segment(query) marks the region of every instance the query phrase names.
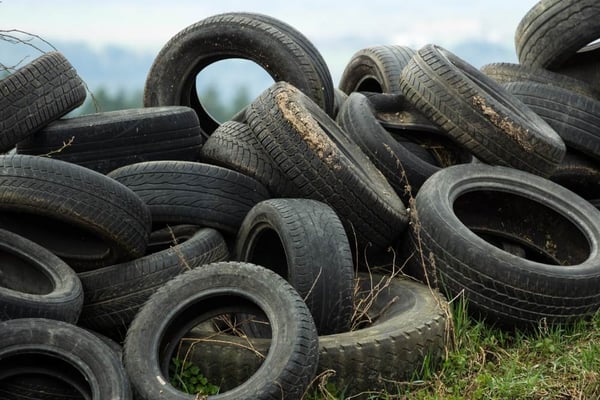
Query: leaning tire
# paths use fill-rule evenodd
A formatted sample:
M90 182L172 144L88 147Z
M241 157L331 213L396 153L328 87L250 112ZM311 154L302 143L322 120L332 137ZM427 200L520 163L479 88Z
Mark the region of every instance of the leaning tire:
M330 205L336 212L344 224L349 238L357 238L361 250L369 243L378 248L385 248L397 239L407 226L407 216L405 206L386 180L355 143L351 142L337 124L299 90L284 82L278 82L262 93L247 109L247 117L249 125L271 157L298 189L292 196L315 199Z
M319 334L329 334L349 330L352 315L353 299L354 267L350 245L342 224L335 212L324 203L307 199L270 199L259 203L253 207L245 218L238 233L235 248L235 259L267 267L282 276L296 289L307 305L315 321Z
M168 41L158 54L147 76L144 93L144 106L182 105L194 108L198 114L202 129L209 135L220 125L208 114L197 97L195 81L196 74L209 65L217 61L229 58L241 58L253 61L262 67L277 81L288 81L307 94L330 114L334 111L333 84L323 60L314 46L300 33L290 26L266 16L248 13L227 13L210 17L191 25L180 32Z
M190 399L189 395L182 393L169 384L168 366L175 354L180 340L198 323L215 316L234 312L257 311L264 314L271 323L273 341L267 357L261 367L248 380L217 397L225 399L300 399L313 377L318 361L318 346L316 329L309 311L297 292L280 276L264 268L244 263L215 263L183 274L164 285L141 310L130 327L124 347L124 362L133 387L139 399Z
M400 84L400 76L403 69L414 55L415 51L409 47L393 45L383 45L368 47L360 50L353 55L344 70L340 79L339 88L345 93L349 95L353 92L401 93Z
M175 236L173 240L181 242L167 249L137 259L130 262L110 266L79 274L84 290L84 303L78 325L106 335L118 341L122 341L131 322L140 308L156 290L172 278L188 270L213 262L226 260L229 253L224 239L218 231L208 228L198 229L188 240L180 239ZM177 229L175 226L174 235Z
M556 69L579 50L600 37L600 26L597 22L600 17L600 5L594 0L541 0L529 10L518 25L515 35L515 46L520 63L525 65L551 69Z
M52 123L27 139L17 144L17 154L43 155L80 165L105 174L119 167L144 161L163 160L197 161L201 147L204 141L196 113L190 107L153 107L123 110L91 114L77 117L61 119Z
M462 293L474 312L505 325L533 326L543 320L550 325L570 322L592 316L600 306L600 294L597 289L600 282L600 253L598 249L600 238L600 212L589 203L572 192L548 180L514 169L477 164L448 167L430 178L416 197L414 222L419 225L412 233L412 244L419 249L414 258L416 264L413 271L425 270L425 277L432 283L436 280L452 298ZM513 243L525 249L526 257L517 256L501 249L499 242Z
M137 258L144 254L151 226L150 212L140 198L129 189L104 175L74 164L42 157L24 155L0 156L0 177L2 181L0 188L0 226L23 236L47 248L65 261L78 272L113 264L120 261Z
M79 393L79 398L94 399L131 399L131 389L122 362L112 348L92 333L65 322L36 318L27 318L0 322L0 329L3 333L0 338L0 393L10 387L11 378L34 374L60 380ZM26 398L43 398L40 393L36 393L34 388L29 388Z
M59 118L83 103L86 95L83 83L67 59L60 52L50 52L41 56L0 81L0 146L0 152L4 152L12 148L16 144L54 120Z
M46 249L27 239L11 232L0 229L0 257L2 261L2 266L0 270L0 320L32 317L54 319L74 323L80 315L83 302L83 291L81 283L74 271L63 261Z
M453 139L472 152L474 156L486 163L513 167L543 176L550 175L563 158L566 150L563 142L556 132L540 117L496 82L472 66L446 50L434 45L427 45L418 51L402 73L402 88L409 101L413 102L415 107L437 124Z

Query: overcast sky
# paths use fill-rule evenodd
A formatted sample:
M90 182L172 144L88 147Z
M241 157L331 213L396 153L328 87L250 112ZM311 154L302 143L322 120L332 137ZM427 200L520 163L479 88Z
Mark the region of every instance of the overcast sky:
M18 29L39 35L49 40L65 40L84 41L96 47L113 44L135 47L142 51L157 51L174 35L187 26L215 14L234 11L260 12L279 19L293 26L318 45L343 37L357 37L368 43L370 38L384 39L388 42L376 44L399 44L417 48L429 42L447 46L459 40L479 38L512 46L515 30L522 17L538 0L402 0L368 0L364 1L336 0L332 1L314 0L291 2L284 1L220 0L135 0L131 1L103 0L0 0L0 29Z

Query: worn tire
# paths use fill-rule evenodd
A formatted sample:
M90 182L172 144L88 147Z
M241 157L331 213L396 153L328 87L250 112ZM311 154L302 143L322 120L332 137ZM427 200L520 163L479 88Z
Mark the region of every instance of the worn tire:
M415 50L405 46L391 45L381 45L379 46L373 46L362 49L353 54L343 72L338 86L345 93L349 95L353 92L399 93L401 93L400 82L400 77L402 70L408 63L415 53Z
M355 237L361 250L370 243L377 248L385 248L395 241L406 228L408 217L403 203L383 176L355 143L351 142L337 124L306 96L287 82L279 82L267 89L248 107L247 116L249 125L280 170L293 182L297 189L293 196L313 199L324 202L333 208L343 222L351 243Z
M192 224L219 229L226 233L236 234L243 219L249 210L258 202L270 198L267 189L254 179L223 167L195 162L173 161L150 161L125 166L111 172L107 175L128 187L139 196L149 206L155 230L167 224L171 225L182 224Z
M195 76L204 68L217 61L230 58L241 58L253 61L267 71L275 81L288 81L310 96L328 113L332 113L334 102L333 85L328 69L317 49L299 32L285 23L264 15L249 13L227 13L212 16L189 26L170 39L163 47L155 59L146 79L143 102L145 106L182 105L194 108L198 115L203 132L210 135L220 124L212 118L203 107L196 94Z
M550 175L561 161L566 150L563 142L556 132L540 117L496 82L469 64L443 48L433 45L428 45L420 49L403 71L401 80L403 91L407 97L419 110L442 128L450 137L472 152L474 156L486 163L507 166L544 176Z
M424 363L428 362L430 368L435 369L443 360L449 334L448 306L446 300L437 292L422 284L411 280L358 273L357 296L365 304L371 304L365 312L363 323L352 330L336 334L319 336L319 363L317 374L328 374L327 382L333 384L345 397L384 392L392 393L397 389L396 382L419 379ZM235 381L251 375L259 366L262 360L257 354L265 354L270 344L270 339L251 339L250 344L242 339L212 330L198 329L190 333L188 345L181 350L186 353L190 362L202 366L209 381L216 382L223 378L225 386L230 386ZM194 339L208 336L214 340L204 342ZM248 347L256 351L248 351Z
M425 161L405 146L406 142L397 141L382 125L377 118L374 104L367 97L360 93L352 93L338 114L337 121L343 131L347 133L350 139L359 145L361 149L384 175L397 194L407 205L412 195L417 193L422 184L434 173L438 171L440 167Z
M16 149L18 154L43 155L80 165L105 174L119 167L144 161L159 160L172 160L197 161L204 139L196 113L190 107L153 107L105 112L57 120L35 134L17 144Z
M83 83L72 66L60 52L49 52L37 58L8 76L0 80L0 152L4 152L12 148L15 144L29 136L54 120L59 118L83 103L86 95Z
M600 99L600 92L585 81L573 78L564 74L550 71L543 68L532 67L521 64L505 63L493 63L482 66L480 69L484 74L501 84L523 81L550 85L555 86L597 99Z
M103 334L120 342L124 339L128 327L140 308L157 289L176 276L186 271L209 263L226 260L229 253L224 239L218 231L208 228L201 228L187 240L175 237L180 243L154 254L150 254L132 261L78 274L84 289L84 302L78 325Z
M0 229L0 258L2 262L0 270L0 320L34 317L60 320L72 323L76 322L81 312L83 301L83 291L81 283L75 272L62 260L43 247L15 233Z
M549 179L574 192L588 201L600 198L600 163L586 155L575 151L568 151L563 161L559 167Z
M600 101L562 88L531 82L514 82L503 85L505 88L545 120L561 137L567 146L592 157L600 161Z
M574 193L546 179L514 169L479 164L449 167L437 173L428 180L416 197L414 220L419 228L411 232L413 247L423 250L413 257L414 272L425 271L425 278L432 283L436 282L452 297L464 293L465 299L473 312L507 326L535 326L543 320L550 325L568 323L594 315L600 307L600 253L597 248L600 238L600 212L589 203ZM511 254L498 246L498 241L510 242L525 248L527 258Z
M353 299L354 267L350 245L342 224L335 212L325 204L311 199L270 199L259 203L250 210L243 222L237 236L234 256L236 260L257 264L271 269L286 279L298 292L310 310L320 335L341 332L349 329L352 315Z
M31 374L41 375L62 381L86 399L112 399L126 400L132 398L129 382L120 359L111 347L92 333L73 325L64 322L39 318L27 318L0 322L0 329L3 333L0 338L0 393L11 389L10 382L11 378ZM27 388L32 397L38 399L45 398L33 388Z
M600 4L593 0L541 0L533 6L521 20L515 34L515 46L520 63L525 65L551 69L556 69L579 50L600 37L600 26L597 22L600 17Z
M254 133L247 124L228 120L216 129L206 142L201 151L201 161L207 163L224 167L254 178L265 186L273 197L287 197L296 191L291 180L281 171L263 147Z
M217 396L224 399L300 399L314 375L318 361L318 338L315 326L309 311L297 292L281 277L265 268L245 263L215 263L201 268L189 271L173 279L156 292L140 311L129 329L124 348L124 362L133 387L139 399L188 399L192 397L184 394L169 384L168 365L175 354L180 340L198 323L218 315L235 312L256 311L265 314L271 323L273 341L267 357L261 367L247 380L236 387Z
M28 155L0 156L0 178L2 182L0 189L0 227L17 233L45 247L57 255L78 272L113 264L120 261L138 258L144 254L151 227L150 212L140 198L128 188L101 174L83 167L63 161Z

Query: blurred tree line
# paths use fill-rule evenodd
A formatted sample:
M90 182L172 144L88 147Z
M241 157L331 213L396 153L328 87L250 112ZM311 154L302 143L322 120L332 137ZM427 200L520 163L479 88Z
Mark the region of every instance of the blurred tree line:
M125 109L143 107L143 90L139 90L131 92L120 90L112 93L104 87L100 87L88 95L84 104L72 112L69 116L76 116L99 112L104 112ZM247 87L241 86L235 89L235 93L231 99L227 99L223 97L215 86L209 86L198 95L202 104L212 117L221 122L227 121L236 113L252 101Z

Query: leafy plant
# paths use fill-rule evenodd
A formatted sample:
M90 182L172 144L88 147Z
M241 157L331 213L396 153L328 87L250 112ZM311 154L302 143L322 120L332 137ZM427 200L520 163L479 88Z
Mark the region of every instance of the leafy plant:
M170 367L170 383L176 388L188 394L192 394L211 395L218 394L219 390L218 386L209 383L207 378L202 374L198 366L185 360L176 357L172 359Z

